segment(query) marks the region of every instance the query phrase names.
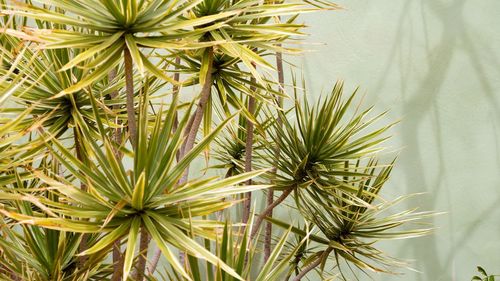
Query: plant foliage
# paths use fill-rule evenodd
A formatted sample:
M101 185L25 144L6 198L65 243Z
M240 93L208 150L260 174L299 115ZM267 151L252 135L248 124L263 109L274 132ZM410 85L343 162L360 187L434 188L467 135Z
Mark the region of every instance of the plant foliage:
M392 273L395 268L407 265L377 249L375 243L380 240L410 238L427 234L431 229L416 224L432 213L410 210L391 211L393 206L409 196L386 200L380 195L396 162L378 156L393 124L376 125L386 121L385 113L373 114L374 108L357 105L357 93L346 96L342 82L336 83L331 92L311 103L304 85L299 87L293 74L287 87L283 80L283 62L280 56L300 53L306 33L300 19L301 14L341 8L327 0L88 0L72 1L54 0L14 1L0 0L0 216L0 280L218 280L299 280L316 272L323 277L334 276L346 280L356 273L353 266L368 274L372 272ZM261 208L258 197L270 193L267 205ZM287 221L282 213L294 213L294 221ZM252 212L248 223L241 215Z

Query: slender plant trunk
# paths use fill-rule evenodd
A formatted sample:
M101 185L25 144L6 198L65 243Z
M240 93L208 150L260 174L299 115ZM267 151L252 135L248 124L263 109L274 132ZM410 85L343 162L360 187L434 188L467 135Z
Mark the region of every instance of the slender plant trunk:
M249 119L247 119L246 130L245 158L245 172L248 172L252 171L253 142L254 136L253 132L254 130L254 126L253 122ZM243 207L243 223L247 223L249 218L251 208L252 194L250 191L245 194L245 199ZM256 102L254 97L250 95L248 102L248 110L251 115L254 115L255 111L255 106ZM252 179L248 179L245 184L250 186L252 183Z
M113 251L112 255L113 261L113 273L111 281L120 281L122 277L123 271L123 256L121 252L121 239L117 239L113 244ZM112 139L115 143L116 146L120 146L122 139L122 132L121 128L116 128L112 134ZM113 69L108 75L109 84L116 78L116 69ZM113 145L113 152L116 159L122 159L122 154L119 150L119 148L115 148ZM110 93L111 99L115 99L118 95L118 91L114 91ZM113 105L113 110L119 110L119 105ZM119 121L117 118L116 122L119 126Z
M319 255L317 259L313 262L308 265L302 269L302 271L291 281L299 281L308 273L315 268L321 264L324 259L328 256L333 249L334 248L329 248L324 251L323 251L321 255Z
M134 90L133 71L132 58L129 49L125 46L124 53L125 76L126 84L126 104L128 123L128 127L130 139L134 151L136 151L137 133L137 124L135 116L134 101ZM135 271L136 281L142 281L145 273L147 257L148 246L150 240L149 235L145 228L141 228L141 235L139 249L140 255L137 262L137 270Z
M253 142L254 144L254 126L253 121L247 118L246 129L245 157L244 172L251 172L252 170ZM245 224L248 222L250 214L251 209L252 197L252 192L248 192L244 194L242 222ZM252 95L249 95L247 109L250 115L254 116L256 103L254 95L256 90L251 87ZM247 186L252 184L252 179L248 179L245 183ZM249 255L245 255L245 264L249 263L248 262ZM246 224L243 229L246 232Z
M129 49L125 46L124 53L125 76L126 84L126 106L128 123L128 128L129 132L130 140L135 151L136 146L137 128L137 124L135 115L134 102L134 90L133 71L132 58Z
M160 249L156 249L152 258L151 261L150 267L148 269L148 274L153 274L158 264L159 260L161 256L161 251ZM172 130L173 134L178 128L178 118L177 111L174 116L174 122ZM175 84L173 86L173 96L174 98L178 95L179 91L179 86ZM178 82L180 79L180 74L176 72L174 75L174 81ZM179 161L181 156L180 151L176 151L176 160ZM177 65L180 64L180 57L175 58L175 62Z
M196 136L202 120L206 105L209 100L211 93L211 89L213 82L212 74L213 64L213 48L209 46L208 50L208 67L207 74L205 78L205 82L202 88L199 103L198 101L197 107L193 116L192 116L188 126L189 131L187 133L187 137L181 149L180 158L181 160L194 146ZM189 165L184 172L181 178L178 183L179 186L187 182L189 174ZM180 252L179 257L181 264L185 264L185 252Z
M172 130L173 134L178 128L178 123L179 125L177 110L174 115L174 121ZM174 98L178 96L179 92L179 86L176 84L174 84L173 87L173 96ZM179 82L180 80L180 75L177 71L174 75L174 81ZM180 58L181 57L176 57L175 62L176 65L179 65L181 61ZM179 161L180 159L180 151L177 151L176 154L176 160Z
M121 128L117 128L113 131L112 138L112 139L115 143L115 145L119 146L121 145L122 137L122 132ZM113 69L108 75L108 79L110 83L116 78L116 69ZM123 155L122 154L119 150L118 148L113 147L113 152L114 154L117 159L121 159ZM110 99L114 99L118 97L118 91L114 91L110 93ZM120 106L118 105L113 105L112 109L115 110L119 110ZM116 120L117 125L120 125L121 122L117 119Z
M136 266L137 270L135 273L135 280L138 281L143 281L145 275L147 256L148 252L148 248L150 241L149 233L148 233L146 228L142 226L141 231L141 236L139 244L139 249L140 249L138 261Z
M266 263L269 258L271 253L272 231L272 223L268 222L267 222L265 226L264 248L264 264ZM268 191L266 201L267 206L271 206L274 201L274 191L271 187ZM271 217L273 216L273 210L270 210L268 216Z
M268 205L266 209L261 213L260 214L254 222L252 229L251 236L250 234L250 239L253 239L258 232L260 226L266 217L271 213L273 209L285 200L291 193L294 189L294 187L291 187L287 189L283 191L283 192L272 204Z
M77 159L82 162L85 162L84 153L83 154L83 149L81 146L80 139L80 135L78 129L78 127L75 127L73 131L74 137L75 148ZM88 234L81 234L82 236L79 246L79 252L82 252L88 249ZM88 258L87 256L81 256L79 257L78 258L78 268L83 268L85 265ZM86 191L87 190L87 186L83 183L82 182L80 187L82 191Z
M254 141L254 125L250 118L247 118L246 129L245 154L245 163L244 168L245 172L251 172L252 170L253 145ZM252 198L252 192L247 192L244 196L245 201L243 203L243 213L242 222L247 223L250 215ZM254 86L250 87L251 94L248 100L247 109L250 115L255 115L256 100L254 96L256 89ZM245 182L245 185L252 185L252 180L250 179ZM254 68L256 67L255 63L251 63ZM255 82L254 78L251 80Z
M202 88L201 93L200 99L197 105L197 107L192 119L191 125L187 133L187 137L184 144L181 152L180 159L181 159L193 148L196 138L197 133L202 121L204 111L211 94L211 89L213 81L212 74L213 52L213 47L208 48L209 56L207 75L205 78L205 82ZM189 165L179 182L179 185L186 183L188 178L189 172Z
M212 73L213 65L213 47L207 48L209 60L207 74L205 78L205 82L202 88L199 100L195 112L189 121L186 129L185 130L186 139L181 148L179 153L176 154L177 160L181 159L193 148L196 138L197 133L202 121L204 111L211 94L211 89L213 82ZM161 254L158 249L154 256L150 267L148 271L151 275L156 269ZM189 175L189 165L177 184L180 185L186 183ZM182 251L179 256L181 264L185 264L185 255ZM178 88L174 88L174 94L178 94ZM179 79L179 75L174 76L174 79ZM180 59L175 61L180 63Z
M268 222L267 221L265 230L264 247L264 263L266 263L269 258L271 253L272 233L272 223ZM279 92L282 93L284 92L284 81L283 64L282 53L277 51L276 56L276 63L278 75L279 88ZM267 196L267 206L271 205L274 201L274 190L269 188ZM279 110L283 107L282 97L277 96L275 97L277 104ZM279 162L280 152L280 147L277 145L275 153L275 163ZM277 125L281 127L283 122L280 115L278 115ZM273 168L272 172L275 173L277 172L277 164ZM273 215L273 210L272 209L268 215L270 217L274 216ZM281 46L281 44L278 45Z
M121 241L122 240L118 239L113 243L113 256L112 254L113 261L113 270L112 281L120 281L122 277L123 273L123 262L124 262L122 253L121 252Z
M188 121L185 129L184 130L184 134L185 136L189 135L190 132L196 115L196 110L195 113L190 117ZM180 152L181 155L184 150L186 145L186 142L184 142L181 147Z

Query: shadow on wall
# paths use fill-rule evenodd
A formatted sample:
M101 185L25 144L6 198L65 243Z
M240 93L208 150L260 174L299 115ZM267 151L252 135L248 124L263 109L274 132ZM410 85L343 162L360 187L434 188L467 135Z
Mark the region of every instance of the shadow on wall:
M442 210L444 206L438 206L437 201L440 195L450 200L454 187L447 184L444 153L442 128L443 124L437 97L441 91L452 61L457 52L463 52L468 60L475 73L476 77L464 77L464 79L476 79L480 82L481 88L470 94L487 99L496 115L492 119L500 119L499 105L494 95L494 89L487 77L485 65L494 63L496 68L500 70L500 65L496 59L495 53L488 46L480 45L471 38L471 32L479 32L470 28L464 18L466 0L445 1L441 0L423 0L419 2L412 0L406 0L401 11L396 39L394 45L390 51L391 55L385 65L384 73L374 92L379 92L382 88L393 67L398 67L401 74L401 93L403 97L402 108L405 115L402 126L397 127L402 131L399 135L404 143L411 147L412 152L411 157L406 157L400 163L400 167L404 171L408 189L418 186L427 188L430 195L425 196L425 201L421 202L422 209L429 210ZM448 253L438 253L438 243L436 235L413 241L399 254L408 256L410 251L419 263L419 269L424 272L417 277L420 281L441 280L464 280L462 276L454 276L453 263L454 258L464 247L471 235L486 218L494 214L493 210L500 202L500 193L498 199L489 206L481 207L484 211L477 215L473 225L468 227L462 236L458 237L449 232L450 246ZM427 49L428 65L427 70L415 91L410 90L409 83L414 81L414 77L409 77L409 72L405 69L404 65L413 60L411 47L409 52L403 48L403 41L408 31L406 27L410 26L410 31L413 23L409 14L416 9L413 5L419 5L422 12L421 23L425 31L425 42ZM434 141L437 145L437 176L432 180L426 174L426 164L421 155L423 147L418 141L424 120L430 116L433 120ZM438 42L431 49L429 39L429 17L439 21L442 32ZM453 228L453 220L451 215L447 215L451 232ZM453 213L453 207L448 200L447 212ZM484 62L484 52L486 52L489 61ZM413 39L410 33L410 46L413 46ZM408 194L416 190L407 190ZM495 133L498 128L491 128Z

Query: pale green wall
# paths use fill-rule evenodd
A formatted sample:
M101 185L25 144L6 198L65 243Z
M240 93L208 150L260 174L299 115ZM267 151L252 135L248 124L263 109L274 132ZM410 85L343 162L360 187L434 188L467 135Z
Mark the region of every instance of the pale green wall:
M422 280L426 281L447 280L470 280L477 264L482 264L490 271L500 273L500 92L500 0L371 0L359 1L338 1L346 10L312 15L301 18L310 26L308 42L325 42L326 46L310 46L318 51L307 54L295 61L304 68L304 74L315 94L327 89L338 79L344 79L349 90L358 84L366 95L366 102L375 103L378 110L392 109L389 115L394 120L402 118L402 122L392 131L394 138L389 145L392 149L403 148L386 195L421 192L428 192L416 202L427 210L448 211L432 221L438 229L434 235L409 242L397 241L383 248L399 257L416 260L414 267L423 273L405 272L406 276L398 277L381 276L378 280Z

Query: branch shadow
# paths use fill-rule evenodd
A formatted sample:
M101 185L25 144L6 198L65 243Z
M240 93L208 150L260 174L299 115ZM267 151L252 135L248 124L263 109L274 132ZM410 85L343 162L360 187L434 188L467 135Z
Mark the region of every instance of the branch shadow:
M446 196L450 229L454 228L452 215L453 211L452 195L455 191L446 182L447 177L445 151L442 128L443 123L437 97L443 89L443 85L453 60L458 51L466 54L481 86L479 93L487 99L493 110L496 119L500 118L500 103L495 97L495 90L488 78L486 69L478 50L476 44L469 34L469 26L464 17L466 0L445 1L433 0L421 0L422 24L425 31L425 46L428 56L428 69L419 85L415 91L409 90L409 82L413 79L404 68L405 62L412 60L412 52L413 38L410 38L410 50L406 56L403 41L407 31L404 27L408 24L412 24L409 14L415 1L408 0L404 4L401 11L395 43L391 49L391 56L386 63L377 87L376 92L381 90L392 68L397 65L401 74L401 92L403 96L402 107L405 117L400 128L403 143L409 147L411 154L400 161L406 183L407 193L419 192L413 189L420 186L428 190L430 194L422 204L422 208L432 210L444 208L438 204L439 196ZM457 246L468 242L471 236L462 236L456 239L453 233L447 233L451 248L448 253L444 255L444 259L438 258L444 254L439 253L440 244L442 239L434 235L408 243L408 247L401 250L400 254L406 254L410 252L420 263L419 270L423 270L423 274L417 275L418 280L424 281L431 280L455 280L451 268L454 256L458 253ZM423 151L427 148L418 141L424 129L423 125L427 117L433 118L433 140L437 147L437 177L430 179L426 172L426 160L422 158ZM439 21L442 29L441 37L431 48L427 16ZM495 69L500 69L500 65L493 51L489 48L481 46L481 51L487 52L491 60L485 63L496 65ZM488 211L494 208L495 203L476 216L478 220L466 231L475 231L474 227L478 226ZM436 218L431 223L437 223Z

